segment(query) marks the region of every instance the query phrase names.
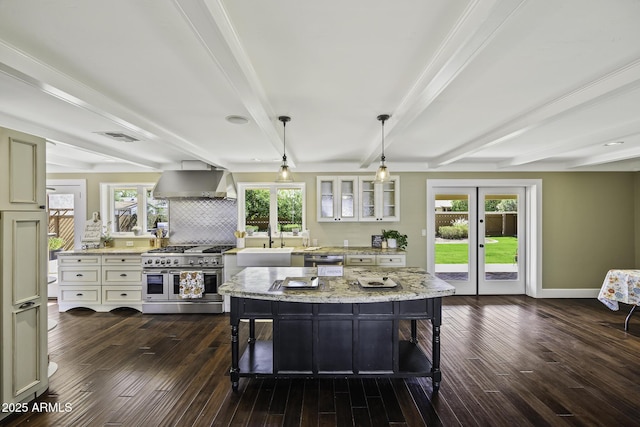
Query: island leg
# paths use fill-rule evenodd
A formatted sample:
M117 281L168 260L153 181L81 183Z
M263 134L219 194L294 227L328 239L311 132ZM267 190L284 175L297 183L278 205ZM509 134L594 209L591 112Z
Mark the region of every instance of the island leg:
M239 330L238 323L236 323L231 325L231 354L232 362L231 360L230 378L232 385L232 389L234 392L238 392L239 380L239 365L238 361L239 353L239 342L238 332Z
M418 343L417 336L417 320L413 319L411 321L411 337L410 342L414 344L416 344Z
M432 377L433 393L438 392L442 378L442 374L440 370L440 333L442 317L442 298L434 298L434 312L432 322Z
M256 341L255 334L255 319L250 319L249 322L249 334L248 343L252 343Z

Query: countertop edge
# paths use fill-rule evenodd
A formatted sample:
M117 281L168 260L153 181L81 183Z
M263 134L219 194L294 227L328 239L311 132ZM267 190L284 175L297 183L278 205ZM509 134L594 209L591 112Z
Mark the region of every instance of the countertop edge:
M309 254L314 255L404 255L408 252L404 250L394 249L387 249L368 247L350 247L329 246L325 247L320 247L319 249L309 250L303 247L293 247L291 254L294 255L305 255ZM224 255L234 255L246 248L235 248L224 252Z
M455 288L448 283L430 274L421 268L411 267L390 268L368 267L345 267L344 276L335 277L321 276L322 285L319 289L303 290L273 288L274 281L289 277L312 276L317 274L316 267L248 267L220 286L218 292L232 297L291 302L318 303L364 303L402 301L444 297L455 294ZM399 284L399 288L375 289L364 289L354 282L355 278L360 277L384 276L388 276Z

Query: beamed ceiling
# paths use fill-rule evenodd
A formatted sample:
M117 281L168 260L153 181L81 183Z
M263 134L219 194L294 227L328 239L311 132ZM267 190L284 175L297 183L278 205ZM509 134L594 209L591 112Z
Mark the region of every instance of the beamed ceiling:
M381 150L381 128L376 116L385 112L392 116L385 126L385 153L390 171L637 171L640 161L640 0L328 0L316 2L293 0L0 0L0 125L47 138L47 172L155 171L181 168L183 160L197 160L235 172L276 171L283 149L283 130L278 115L292 116L286 128L286 152L294 172L356 172L376 170ZM245 116L247 124L230 123L227 116Z

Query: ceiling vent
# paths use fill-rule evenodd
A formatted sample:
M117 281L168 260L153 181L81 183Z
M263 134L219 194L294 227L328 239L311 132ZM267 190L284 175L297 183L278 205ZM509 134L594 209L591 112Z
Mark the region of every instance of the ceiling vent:
M124 133L116 131L112 131L114 132L94 132L96 133L118 141L125 142L135 142L140 140L136 138Z

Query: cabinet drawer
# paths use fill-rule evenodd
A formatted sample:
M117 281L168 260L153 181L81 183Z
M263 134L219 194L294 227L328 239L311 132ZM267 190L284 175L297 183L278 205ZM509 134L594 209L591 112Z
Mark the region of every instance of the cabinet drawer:
M142 302L141 295L141 286L104 286L102 289L102 303L105 304L113 303L134 302Z
M134 265L141 266L141 255L104 255L102 258L102 265L106 266L117 265Z
M346 255L346 263L349 267L349 265L376 265L376 259L374 255Z
M83 267L74 268L70 267L60 267L58 273L58 277L60 285L71 284L100 285L100 267L91 268Z
M406 257L403 255L377 255L377 265L382 266L390 266L401 267L405 266L406 262Z
M123 267L119 268L111 267L113 268L103 267L102 272L102 285L117 284L141 284L142 280L142 271L141 267Z
M93 303L99 304L101 299L100 296L100 286L88 286L84 287L68 286L61 286L59 288L59 303L74 303L76 302Z
M58 255L58 265L62 266L83 265L100 265L100 255L83 255L79 256L71 255Z

